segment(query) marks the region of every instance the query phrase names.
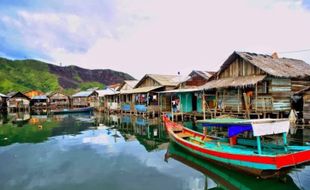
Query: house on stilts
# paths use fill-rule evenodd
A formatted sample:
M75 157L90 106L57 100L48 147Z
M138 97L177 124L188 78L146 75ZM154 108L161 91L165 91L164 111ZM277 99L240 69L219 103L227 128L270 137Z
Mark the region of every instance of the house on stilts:
M171 90L175 88L180 82L184 80L184 77L179 75L166 75L150 74L146 74L134 87L133 89L120 91L120 100L122 112L134 113L138 114L157 115L160 113L160 109L158 92L167 90ZM164 99L160 101L170 104L170 100Z
M233 52L222 65L219 70L202 88L205 92L214 98L215 105L213 110L209 110L216 116L224 114L239 115L239 116L264 118L267 117L287 117L291 109L291 97L294 93L303 88L310 85L310 65L301 60L286 58L279 58L277 54L267 55L244 52Z
M184 116L192 117L203 116L203 98L204 94L202 89L199 88L206 83L215 72L207 71L203 71L193 70L187 77L184 81L182 81L177 85L176 89L165 91L159 93L161 97L165 97L166 99L170 99L170 104L161 103L161 112L172 117L177 119L180 115L183 120Z
M54 92L54 93L47 94L47 96L49 103L49 108L52 110L64 109L68 109L70 106L70 97L62 93L58 92Z
M7 108L9 112L25 112L30 111L30 101L31 99L27 96L20 92L11 92L7 94Z
M99 104L98 97L98 91L97 93L94 89L93 91L82 91L75 94L71 96L72 104L71 106L74 108L94 107L94 108L98 107L98 102Z

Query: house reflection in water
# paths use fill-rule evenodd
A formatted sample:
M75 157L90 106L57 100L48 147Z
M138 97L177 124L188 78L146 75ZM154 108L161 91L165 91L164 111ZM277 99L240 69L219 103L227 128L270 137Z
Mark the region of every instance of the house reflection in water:
M105 125L108 127L115 127L120 133L124 137L125 141L133 141L137 140L138 142L144 146L147 151L153 151L165 149L167 148L168 140L162 124L160 118L155 118L149 119L138 116L130 115L102 115L97 117L101 117L97 119L101 125Z

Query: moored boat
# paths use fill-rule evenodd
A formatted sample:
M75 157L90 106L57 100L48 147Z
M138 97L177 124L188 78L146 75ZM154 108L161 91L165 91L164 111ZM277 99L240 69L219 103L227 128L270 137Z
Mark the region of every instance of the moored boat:
M169 162L170 157L171 158L180 162L187 166L192 168L200 172L206 176L204 189L227 189L234 190L243 189L260 190L262 189L266 190L270 189L275 190L275 189L288 190L295 190L299 189L291 176L284 173L281 177L277 179L257 180L255 176L245 175L240 172L236 172L233 170L225 168L211 162L207 162L203 159L198 158L192 154L188 154L188 151L185 151L175 143L170 143L165 156L165 161ZM214 187L214 183L208 184L209 180L206 178L211 178L215 183L218 187ZM306 184L300 184L300 181L298 181L301 187Z
M172 122L166 117L164 117L165 126L171 140L193 154L209 161L213 161L222 165L239 170L245 171L260 177L265 178L274 176L291 167L305 163L310 161L310 146L288 146L287 141L287 133L289 129L289 120L284 120L267 119L261 120L245 120L237 119L233 120L221 119L215 119L200 121L204 127L223 127L227 129L227 138L224 137L212 136L194 131L185 127L180 124ZM277 136L282 133L282 145L271 143L262 143L261 140L263 136L277 135ZM241 133L248 133L256 140L238 138Z
M59 114L74 113L78 113L87 112L91 112L95 109L92 107L85 107L83 108L77 108L67 109L51 110L51 113L54 114Z

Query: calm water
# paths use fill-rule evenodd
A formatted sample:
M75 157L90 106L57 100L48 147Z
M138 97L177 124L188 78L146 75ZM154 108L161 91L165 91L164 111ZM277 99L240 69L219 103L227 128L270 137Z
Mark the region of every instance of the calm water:
M143 189L234 189L310 189L310 165L295 169L280 180L262 180L216 166L193 157L187 154L174 144L169 144L165 132L158 119L146 120L140 117L95 115L74 114L70 115L61 115L50 117L42 116L18 115L0 116L0 190L39 189L58 189L69 190L88 189L92 190L101 189L113 190L122 189L130 190ZM301 143L310 140L310 134L309 129L297 129L292 136L291 140L295 143Z

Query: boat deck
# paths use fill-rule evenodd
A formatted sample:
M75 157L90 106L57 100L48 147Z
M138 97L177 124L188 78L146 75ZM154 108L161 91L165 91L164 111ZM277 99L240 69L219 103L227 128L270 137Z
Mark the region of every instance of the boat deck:
M182 138L185 140L200 146L207 149L217 151L235 154L253 155L258 154L257 149L256 147L252 146L238 144L236 145L230 145L229 143L222 140L218 140L210 139L206 138L206 139L201 138L185 132L179 132L181 133L176 133L178 137ZM296 152L298 150L296 150L292 147L288 147L288 151L285 151L283 147L274 148L262 146L262 154L260 155L268 155L272 156Z

